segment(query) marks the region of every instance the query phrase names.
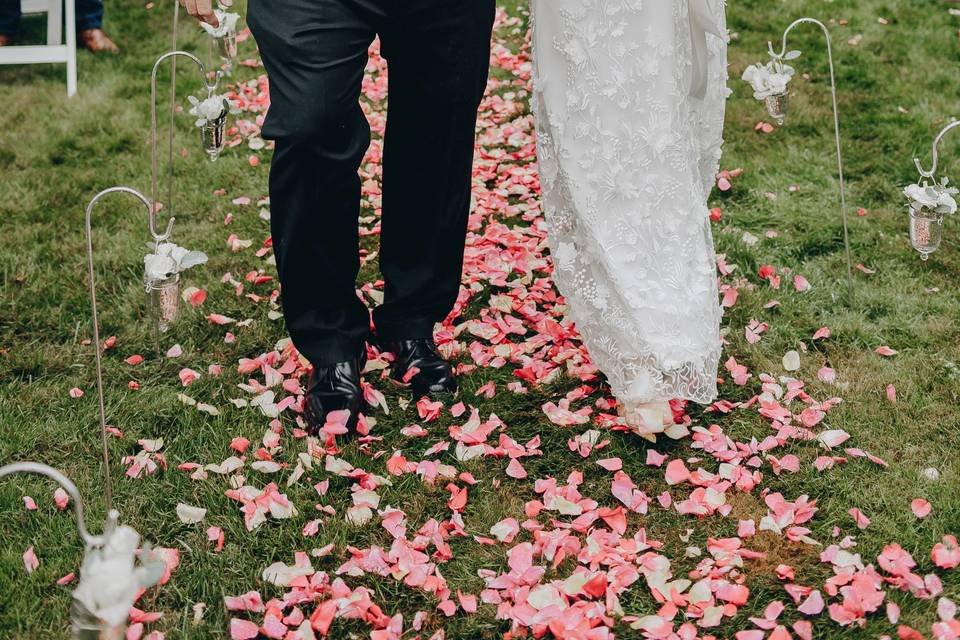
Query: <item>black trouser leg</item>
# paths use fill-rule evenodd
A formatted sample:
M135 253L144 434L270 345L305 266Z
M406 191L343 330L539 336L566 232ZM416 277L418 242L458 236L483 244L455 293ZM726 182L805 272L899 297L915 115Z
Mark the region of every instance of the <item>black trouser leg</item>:
M356 279L359 269L358 219L360 198L359 166L369 143L369 126L358 103L368 48L375 34L373 18L347 0L250 0L248 22L259 46L270 81L271 105L263 130L264 137L277 141L270 174L271 225L287 328L298 350L317 366L356 358L369 332L369 312L356 294Z
M471 179L477 109L485 89L488 72L490 35L495 9L495 0L423 0L398 4L380 35L389 71L389 107L384 152L380 267L385 280L385 300L373 313L378 335L382 340L431 337L434 323L443 320L455 304L461 280L464 245L471 195Z
M354 291L359 266L358 247L359 179L356 173L369 142L369 128L358 103L367 48L375 33L381 33L390 70L389 120L384 163L385 185L381 266L386 282L385 303L375 311L378 330L385 338L426 337L452 307L458 293L469 204L476 110L485 86L495 0L250 0L248 21L260 48L271 86L271 106L263 131L264 137L277 140L270 180L273 237L288 329L296 346L313 364L328 364L354 358L367 334L370 316Z

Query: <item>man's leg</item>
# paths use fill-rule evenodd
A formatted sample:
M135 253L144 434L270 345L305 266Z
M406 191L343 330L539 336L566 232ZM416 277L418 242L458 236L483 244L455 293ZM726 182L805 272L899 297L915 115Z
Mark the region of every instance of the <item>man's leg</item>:
M383 204L380 263L385 282L385 301L373 313L378 336L384 342L432 337L433 323L443 320L455 304L461 280L465 236L471 198L471 179L477 109L484 92L488 73L490 36L495 10L495 0L411 0L392 9L387 29L382 35L389 74L389 109L384 151Z
M359 269L358 221L360 197L359 165L369 144L369 126L358 102L368 47L375 34L369 17L354 8L352 0L249 0L248 23L256 39L270 81L271 105L263 129L263 137L277 141L270 174L272 237L282 289L282 301L288 330L297 348L317 367L356 359L369 331L369 313L356 294L356 279Z
M5 44L10 44L16 36L19 30L21 15L21 7L20 0L0 0L0 39Z
M103 20L104 6L102 0L77 0L76 27L78 32L94 29L101 29Z
M119 49L102 28L104 8L102 0L77 0L77 6L76 25L79 45L93 52L119 53Z

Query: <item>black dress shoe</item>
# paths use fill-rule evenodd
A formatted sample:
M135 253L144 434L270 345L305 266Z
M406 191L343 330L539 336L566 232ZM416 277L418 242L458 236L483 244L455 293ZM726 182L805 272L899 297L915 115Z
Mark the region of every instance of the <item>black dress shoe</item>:
M363 395L360 382L360 375L366 362L365 353L352 360L324 366L315 366L309 380L304 400L303 414L307 422L308 432L312 435L317 435L326 422L328 414L333 411L350 410L350 415L345 427L350 431L354 431L363 403Z
M414 339L385 342L382 347L395 357L390 376L397 381L409 383L416 396L457 392L458 387L453 368L437 352L433 339ZM417 369L413 376L406 376L411 369Z

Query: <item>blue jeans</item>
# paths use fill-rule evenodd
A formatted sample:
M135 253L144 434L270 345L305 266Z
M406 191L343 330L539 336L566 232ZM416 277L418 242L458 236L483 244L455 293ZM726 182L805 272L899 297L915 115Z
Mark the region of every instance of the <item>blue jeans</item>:
M97 28L101 28L104 8L102 0L76 0L76 25L78 31ZM19 30L21 14L21 5L20 0L0 0L0 35L15 36Z

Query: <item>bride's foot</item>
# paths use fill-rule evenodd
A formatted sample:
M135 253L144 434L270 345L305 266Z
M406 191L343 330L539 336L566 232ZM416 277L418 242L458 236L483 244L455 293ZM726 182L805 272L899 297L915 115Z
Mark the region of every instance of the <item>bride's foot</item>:
M673 411L668 400L658 401L626 405L618 402L618 411L630 429L638 435L652 442L656 442L656 435L661 433L673 439L679 439L686 436L689 432L684 425L675 423Z

